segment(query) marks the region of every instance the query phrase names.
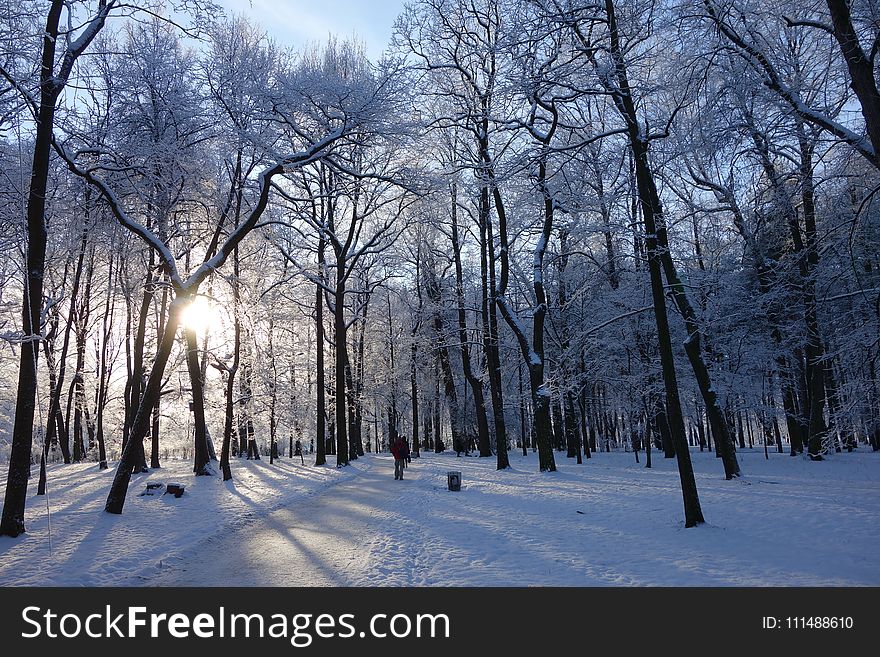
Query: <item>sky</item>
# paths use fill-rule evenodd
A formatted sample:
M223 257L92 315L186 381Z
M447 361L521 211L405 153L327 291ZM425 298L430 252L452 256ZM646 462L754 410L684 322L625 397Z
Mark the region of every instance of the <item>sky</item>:
M365 42L368 56L372 59L378 59L386 47L391 36L394 21L404 7L404 0L216 0L231 14L235 13L244 15L260 25L281 45L299 46L313 42L324 42L330 33L343 37L355 35Z

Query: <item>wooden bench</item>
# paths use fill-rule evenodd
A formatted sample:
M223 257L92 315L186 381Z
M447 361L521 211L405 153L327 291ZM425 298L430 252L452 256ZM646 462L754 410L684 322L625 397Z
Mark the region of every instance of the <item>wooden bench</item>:
M177 498L181 497L185 491L185 487L183 484L175 483L169 483L166 488L165 494L173 494Z
M140 494L140 496L152 496L160 494L160 489L165 488L165 484L161 482L147 482L145 491Z

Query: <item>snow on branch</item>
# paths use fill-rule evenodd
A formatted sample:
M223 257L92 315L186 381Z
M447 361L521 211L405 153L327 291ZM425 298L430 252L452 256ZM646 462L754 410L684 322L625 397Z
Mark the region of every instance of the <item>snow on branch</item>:
M824 113L813 108L806 104L797 91L785 84L775 67L760 47L747 39L722 18L711 0L703 0L708 16L727 39L736 46L741 57L762 79L763 84L774 92L793 109L795 113L808 122L825 130L854 148L874 166L880 169L880 158L869 140L847 128Z
M110 13L117 5L117 0L106 0L100 3L98 12L89 22L81 34L74 40L69 42L58 73L54 79L55 90L59 90L66 85L75 62L85 51L102 29Z
M265 210L268 204L272 178L277 175L289 172L325 158L331 146L343 136L343 128L338 128L328 134L305 150L284 157L272 167L262 170L258 176L259 195L257 202L247 219L238 226L213 256L205 260L201 266L185 281L184 287L189 288L197 286L212 272L222 266L238 245L254 227Z
M181 281L173 254L158 236L127 213L121 201L116 194L105 181L94 175L94 170L81 167L77 162L78 156L94 152L88 150L71 153L53 137L52 144L56 152L67 165L69 170L75 175L85 180L99 191L119 223L125 228L139 237L149 246L156 251L168 271L173 284L179 286Z

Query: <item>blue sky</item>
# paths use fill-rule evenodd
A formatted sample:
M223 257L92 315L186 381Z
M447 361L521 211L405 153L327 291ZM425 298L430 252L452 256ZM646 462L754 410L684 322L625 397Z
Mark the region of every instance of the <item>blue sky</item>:
M385 48L391 36L393 23L403 8L404 0L216 0L231 13L237 13L247 16L260 25L281 45L299 46L309 42L324 41L331 32L344 38L355 34L366 43L368 55L374 59L378 58Z

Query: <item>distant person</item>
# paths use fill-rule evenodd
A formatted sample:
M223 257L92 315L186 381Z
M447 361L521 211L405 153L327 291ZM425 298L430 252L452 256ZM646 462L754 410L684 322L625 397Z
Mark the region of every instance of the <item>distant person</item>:
M302 464L304 463L303 451L301 442L298 438L295 443L294 450L294 456L300 455Z
M391 451L395 461L395 480L403 480L403 468L404 470L406 460L409 456L409 448L405 439L400 435L391 446Z

